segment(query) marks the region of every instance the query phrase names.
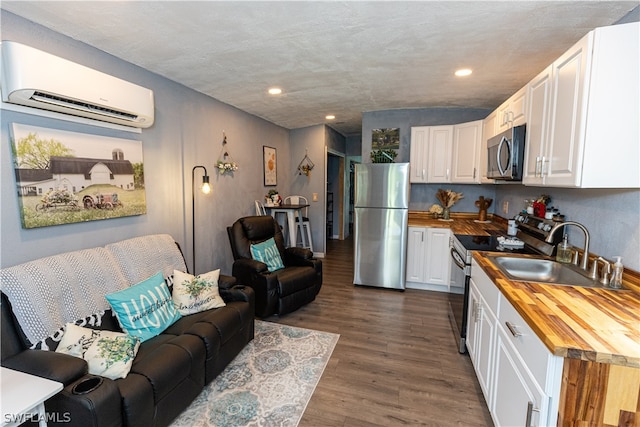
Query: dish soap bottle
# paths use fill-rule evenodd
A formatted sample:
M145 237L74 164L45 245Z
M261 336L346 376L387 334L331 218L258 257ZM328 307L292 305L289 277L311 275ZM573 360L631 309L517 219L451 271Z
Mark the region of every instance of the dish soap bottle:
M623 265L621 261L621 256L615 256L616 261L613 266L613 271L609 286L612 288L622 288Z
M562 263L571 263L572 248L568 242L568 235L564 233L563 240L557 246L556 261Z

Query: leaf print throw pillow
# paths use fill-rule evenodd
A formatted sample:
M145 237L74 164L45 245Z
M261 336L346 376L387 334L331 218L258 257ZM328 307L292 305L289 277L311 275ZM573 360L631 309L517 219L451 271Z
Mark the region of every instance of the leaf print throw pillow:
M64 335L55 351L82 358L87 361L89 373L112 379L125 378L129 372L140 345L140 340L136 337L127 334L103 330L95 330L79 326L69 322L65 326Z
M226 305L222 298L220 297L218 287L218 281L220 273L219 269L195 276L175 269L173 273L173 302L178 312L183 316L196 313L214 308L222 307Z

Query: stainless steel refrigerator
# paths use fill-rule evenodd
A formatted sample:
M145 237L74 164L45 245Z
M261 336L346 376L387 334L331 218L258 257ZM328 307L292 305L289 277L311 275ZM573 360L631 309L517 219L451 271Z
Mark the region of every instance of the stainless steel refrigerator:
M354 284L397 289L405 289L406 254L409 199L409 163L377 163L375 164L356 164L355 169L355 188L354 209L355 213L354 252Z

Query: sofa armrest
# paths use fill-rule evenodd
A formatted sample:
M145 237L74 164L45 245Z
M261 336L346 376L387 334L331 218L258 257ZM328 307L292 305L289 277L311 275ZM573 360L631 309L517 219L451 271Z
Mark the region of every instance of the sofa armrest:
M254 298L254 291L251 287L243 285L236 285L229 289L221 289L220 293L225 302L238 301L251 302Z
M75 381L88 373L88 366L86 361L80 358L52 351L34 350L26 350L4 360L1 364L7 368L12 369L56 381L63 383L65 386Z
M307 248L297 247L289 247L285 249L285 257L295 259L309 259L313 258L313 252Z
M235 277L222 274L220 274L218 282L218 286L220 290L225 289L229 289L236 285L237 284L237 280Z
M250 273L268 273L268 269L267 264L263 263L263 262L248 258L241 258L233 262L233 271L244 271ZM239 276L234 273L235 278Z
M315 258L313 258L313 254L310 250L306 248L294 247L290 247L285 250L285 259L283 260L286 266L308 266L316 268L316 265L321 262Z

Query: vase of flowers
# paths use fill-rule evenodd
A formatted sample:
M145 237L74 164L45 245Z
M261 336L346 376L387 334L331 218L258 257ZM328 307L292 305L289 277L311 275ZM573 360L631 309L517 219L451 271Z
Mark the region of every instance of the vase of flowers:
M443 213L443 209L441 205L437 204L433 204L429 209L429 211L428 212L432 214L434 218L435 219L439 218Z
M455 192L449 189L449 190L438 189L436 196L440 203L443 209L442 216L442 220L450 220L450 210L452 206L465 196L461 193Z

